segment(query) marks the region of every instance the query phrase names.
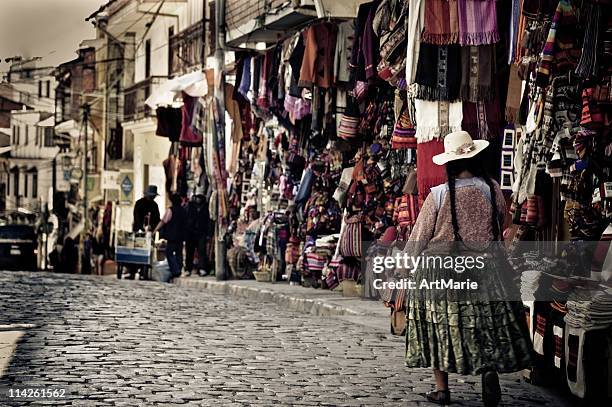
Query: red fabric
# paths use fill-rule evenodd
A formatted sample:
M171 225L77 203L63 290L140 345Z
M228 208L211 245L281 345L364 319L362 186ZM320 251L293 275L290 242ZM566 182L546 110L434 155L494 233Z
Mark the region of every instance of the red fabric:
M184 92L182 94L184 103L181 109L182 111L182 126L181 130L180 139L181 144L185 145L194 146L201 146L203 142L203 138L192 131L191 124L192 124L195 105L196 103L196 98L190 96Z
M433 163L432 158L433 156L444 152L443 140L431 140L433 141L422 143L418 143L417 148L417 186L419 194L419 205L421 205L429 193L431 188L446 182L446 171L444 166L439 166Z

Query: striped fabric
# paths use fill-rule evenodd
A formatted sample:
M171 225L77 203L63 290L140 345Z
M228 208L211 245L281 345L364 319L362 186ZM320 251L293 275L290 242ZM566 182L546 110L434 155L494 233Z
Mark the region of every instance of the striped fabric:
M459 25L457 13L457 0L425 0L425 14L424 29L422 35L422 42L439 45L452 44L457 43L459 32Z
M491 44L499 41L499 35L497 25L496 0L457 0L459 25L459 45L476 45Z
M537 70L536 83L543 87L548 85L554 61L558 65L564 61L573 46L575 27L577 23L573 8L569 0L560 0L552 20L547 39L541 54L541 61Z

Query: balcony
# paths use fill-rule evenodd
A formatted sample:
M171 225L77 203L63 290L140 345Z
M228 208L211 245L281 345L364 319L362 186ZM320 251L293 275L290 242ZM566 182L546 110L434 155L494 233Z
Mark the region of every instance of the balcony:
M158 88L161 84L167 80L167 77L161 76L152 76L127 88L124 93L124 121L127 122L139 120L154 115L150 108L145 103L145 101L149 96L153 90Z
M189 73L195 68L201 66L203 59L202 55L204 39L204 21L196 23L170 38L169 43L169 63L171 76L177 76Z

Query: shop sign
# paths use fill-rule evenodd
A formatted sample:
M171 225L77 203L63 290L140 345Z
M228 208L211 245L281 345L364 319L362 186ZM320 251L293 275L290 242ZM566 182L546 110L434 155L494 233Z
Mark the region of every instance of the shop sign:
M116 190L120 189L119 181L120 175L120 171L102 171L102 178L101 185L103 190Z
M120 203L123 205L131 205L134 200L134 190L133 171L121 171L119 178L120 182Z

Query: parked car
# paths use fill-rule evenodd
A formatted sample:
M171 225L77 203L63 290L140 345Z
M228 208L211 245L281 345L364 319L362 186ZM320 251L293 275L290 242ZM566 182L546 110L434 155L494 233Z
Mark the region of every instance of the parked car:
M0 270L36 270L37 266L37 237L34 228L28 225L13 225L9 224L0 226Z

